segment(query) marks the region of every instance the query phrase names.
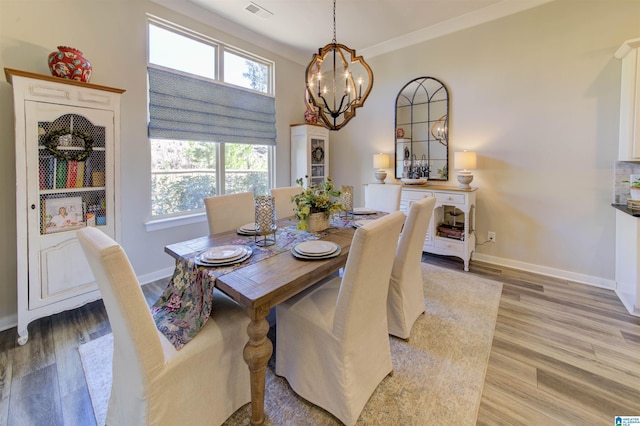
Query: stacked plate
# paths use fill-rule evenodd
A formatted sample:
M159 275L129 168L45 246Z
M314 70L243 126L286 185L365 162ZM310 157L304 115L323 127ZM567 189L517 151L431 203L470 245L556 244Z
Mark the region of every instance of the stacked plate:
M369 215L378 213L375 210L363 207L357 207L353 209L353 214L356 215Z
M338 244L327 241L305 241L294 246L291 250L292 254L296 257L302 259L315 260L332 258L340 254L341 248Z
M368 223L369 223L376 219L363 219L365 220L360 220L353 222L353 227L358 228L367 224Z
M242 245L225 245L223 246L215 247L199 254L196 258L196 263L205 266L225 266L241 262L247 259L252 255L252 251L250 247Z
M237 233L241 235L251 235L251 236L255 235L256 231L255 221L247 224L243 225L237 229Z

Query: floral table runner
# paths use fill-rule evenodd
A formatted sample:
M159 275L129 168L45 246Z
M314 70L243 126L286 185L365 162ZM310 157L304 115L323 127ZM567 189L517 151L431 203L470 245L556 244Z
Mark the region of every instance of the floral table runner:
M342 217L334 216L331 220L331 227L321 233L313 233L297 230L295 225L277 229L276 234L276 244L265 247L256 245L253 236L239 236L226 244L248 245L254 252L250 258L237 264L218 267L207 267L196 265L195 259L199 252L195 252L176 261L176 267L174 273L165 290L151 308L151 312L153 316L157 327L177 349L180 349L192 339L204 325L211 314L213 293L216 278L240 268L260 261L288 250L300 242L320 239L343 228L353 226L354 217Z

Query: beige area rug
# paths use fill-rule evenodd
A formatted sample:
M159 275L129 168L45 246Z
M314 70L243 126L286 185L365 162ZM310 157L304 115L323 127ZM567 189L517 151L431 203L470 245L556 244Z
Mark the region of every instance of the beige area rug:
M409 341L391 338L391 345L394 374L385 378L372 395L358 421L361 425L382 424L387 425L436 424L474 425L482 393L485 374L491 347L502 287L501 283L476 277L467 273L450 270L423 263L426 314L421 315L413 327ZM297 396L290 388L285 379L274 375L273 356L267 371L265 397L266 425L333 425L340 424L332 415ZM104 424L110 389L111 377L112 334L80 346L80 353L98 425ZM232 415L224 425L249 425L251 412L249 403Z

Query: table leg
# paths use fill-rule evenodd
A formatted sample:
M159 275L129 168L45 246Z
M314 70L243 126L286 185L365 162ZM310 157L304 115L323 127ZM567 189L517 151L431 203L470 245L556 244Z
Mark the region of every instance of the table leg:
M266 370L268 361L272 355L273 349L273 344L267 336L269 329L269 324L266 318L269 310L262 312L257 308L251 316L252 320L248 326L247 331L249 340L245 346L243 353L243 357L250 370L252 415L251 425L262 425L264 422L264 401Z

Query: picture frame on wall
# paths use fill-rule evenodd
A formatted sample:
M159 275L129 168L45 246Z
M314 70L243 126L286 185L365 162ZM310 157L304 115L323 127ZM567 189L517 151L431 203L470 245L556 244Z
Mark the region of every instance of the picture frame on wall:
M43 201L43 212L44 216L43 221L45 225L43 228L46 234L78 229L86 226L82 197L66 197L64 198L48 198Z

